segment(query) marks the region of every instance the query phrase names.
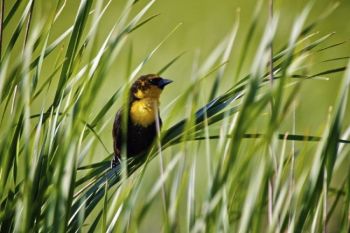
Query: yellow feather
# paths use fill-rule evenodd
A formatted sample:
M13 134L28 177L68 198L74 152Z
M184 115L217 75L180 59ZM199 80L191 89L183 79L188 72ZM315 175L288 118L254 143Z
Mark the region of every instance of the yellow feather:
M135 94L134 92L134 96L139 99L134 101L131 106L130 112L130 116L133 123L136 124L146 127L155 122L156 117L159 104L159 98L162 91L161 89L155 86L150 86L150 87L144 90L139 89Z
M143 98L145 99L138 100L133 102L131 106L130 112L130 116L133 123L136 124L146 127L155 122L157 112L159 103L159 100L156 98Z
M158 99L159 98L162 91L161 89L155 86L151 86L145 90L138 89L136 93L134 93L134 96L139 99L148 98L154 98Z

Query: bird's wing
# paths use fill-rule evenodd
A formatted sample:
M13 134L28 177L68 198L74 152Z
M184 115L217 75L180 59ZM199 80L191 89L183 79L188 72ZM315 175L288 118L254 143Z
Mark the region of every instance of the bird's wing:
M122 126L121 125L122 123L121 118L122 114L122 110L120 109L116 114L115 118L112 132L113 138L114 153L115 157L121 158L120 157L122 141L122 134L121 130Z

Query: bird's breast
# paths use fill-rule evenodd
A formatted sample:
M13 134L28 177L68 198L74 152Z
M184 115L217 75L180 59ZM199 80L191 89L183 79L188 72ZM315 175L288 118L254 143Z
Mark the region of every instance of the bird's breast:
M141 126L146 127L154 123L157 115L158 105L159 104L157 99L149 98L145 98L147 99L143 99L135 101L131 104L130 113L130 117L133 123Z

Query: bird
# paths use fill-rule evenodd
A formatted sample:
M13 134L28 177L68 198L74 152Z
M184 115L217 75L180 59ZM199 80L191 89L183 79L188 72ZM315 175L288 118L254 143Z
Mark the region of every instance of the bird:
M122 146L126 146L126 158L134 158L145 154L150 148L157 135L157 127L161 128L162 122L159 113L159 107L160 103L159 99L164 87L173 82L172 80L166 79L154 74L147 74L140 77L131 85L128 103L117 111L113 125L112 135L113 137L113 142L114 156L111 162L112 169L120 164L121 156ZM123 123L121 119L127 115L127 122ZM126 132L123 132L124 128L127 129ZM127 123L125 128L123 124ZM127 110L127 114L123 112Z

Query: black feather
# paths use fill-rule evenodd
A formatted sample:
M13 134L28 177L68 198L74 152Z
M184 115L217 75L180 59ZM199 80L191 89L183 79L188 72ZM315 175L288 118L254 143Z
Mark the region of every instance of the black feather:
M123 112L120 108L115 117L113 128L113 138L114 154L115 158L112 162L112 166L118 164L121 157L122 146L126 144L126 155L128 158L137 156L143 154L149 150L157 134L156 121L146 127L140 126L142 125L134 124L128 116L127 129L126 135L122 131L122 120ZM162 123L161 119L158 115L159 126L161 127ZM127 139L124 142L124 136Z

